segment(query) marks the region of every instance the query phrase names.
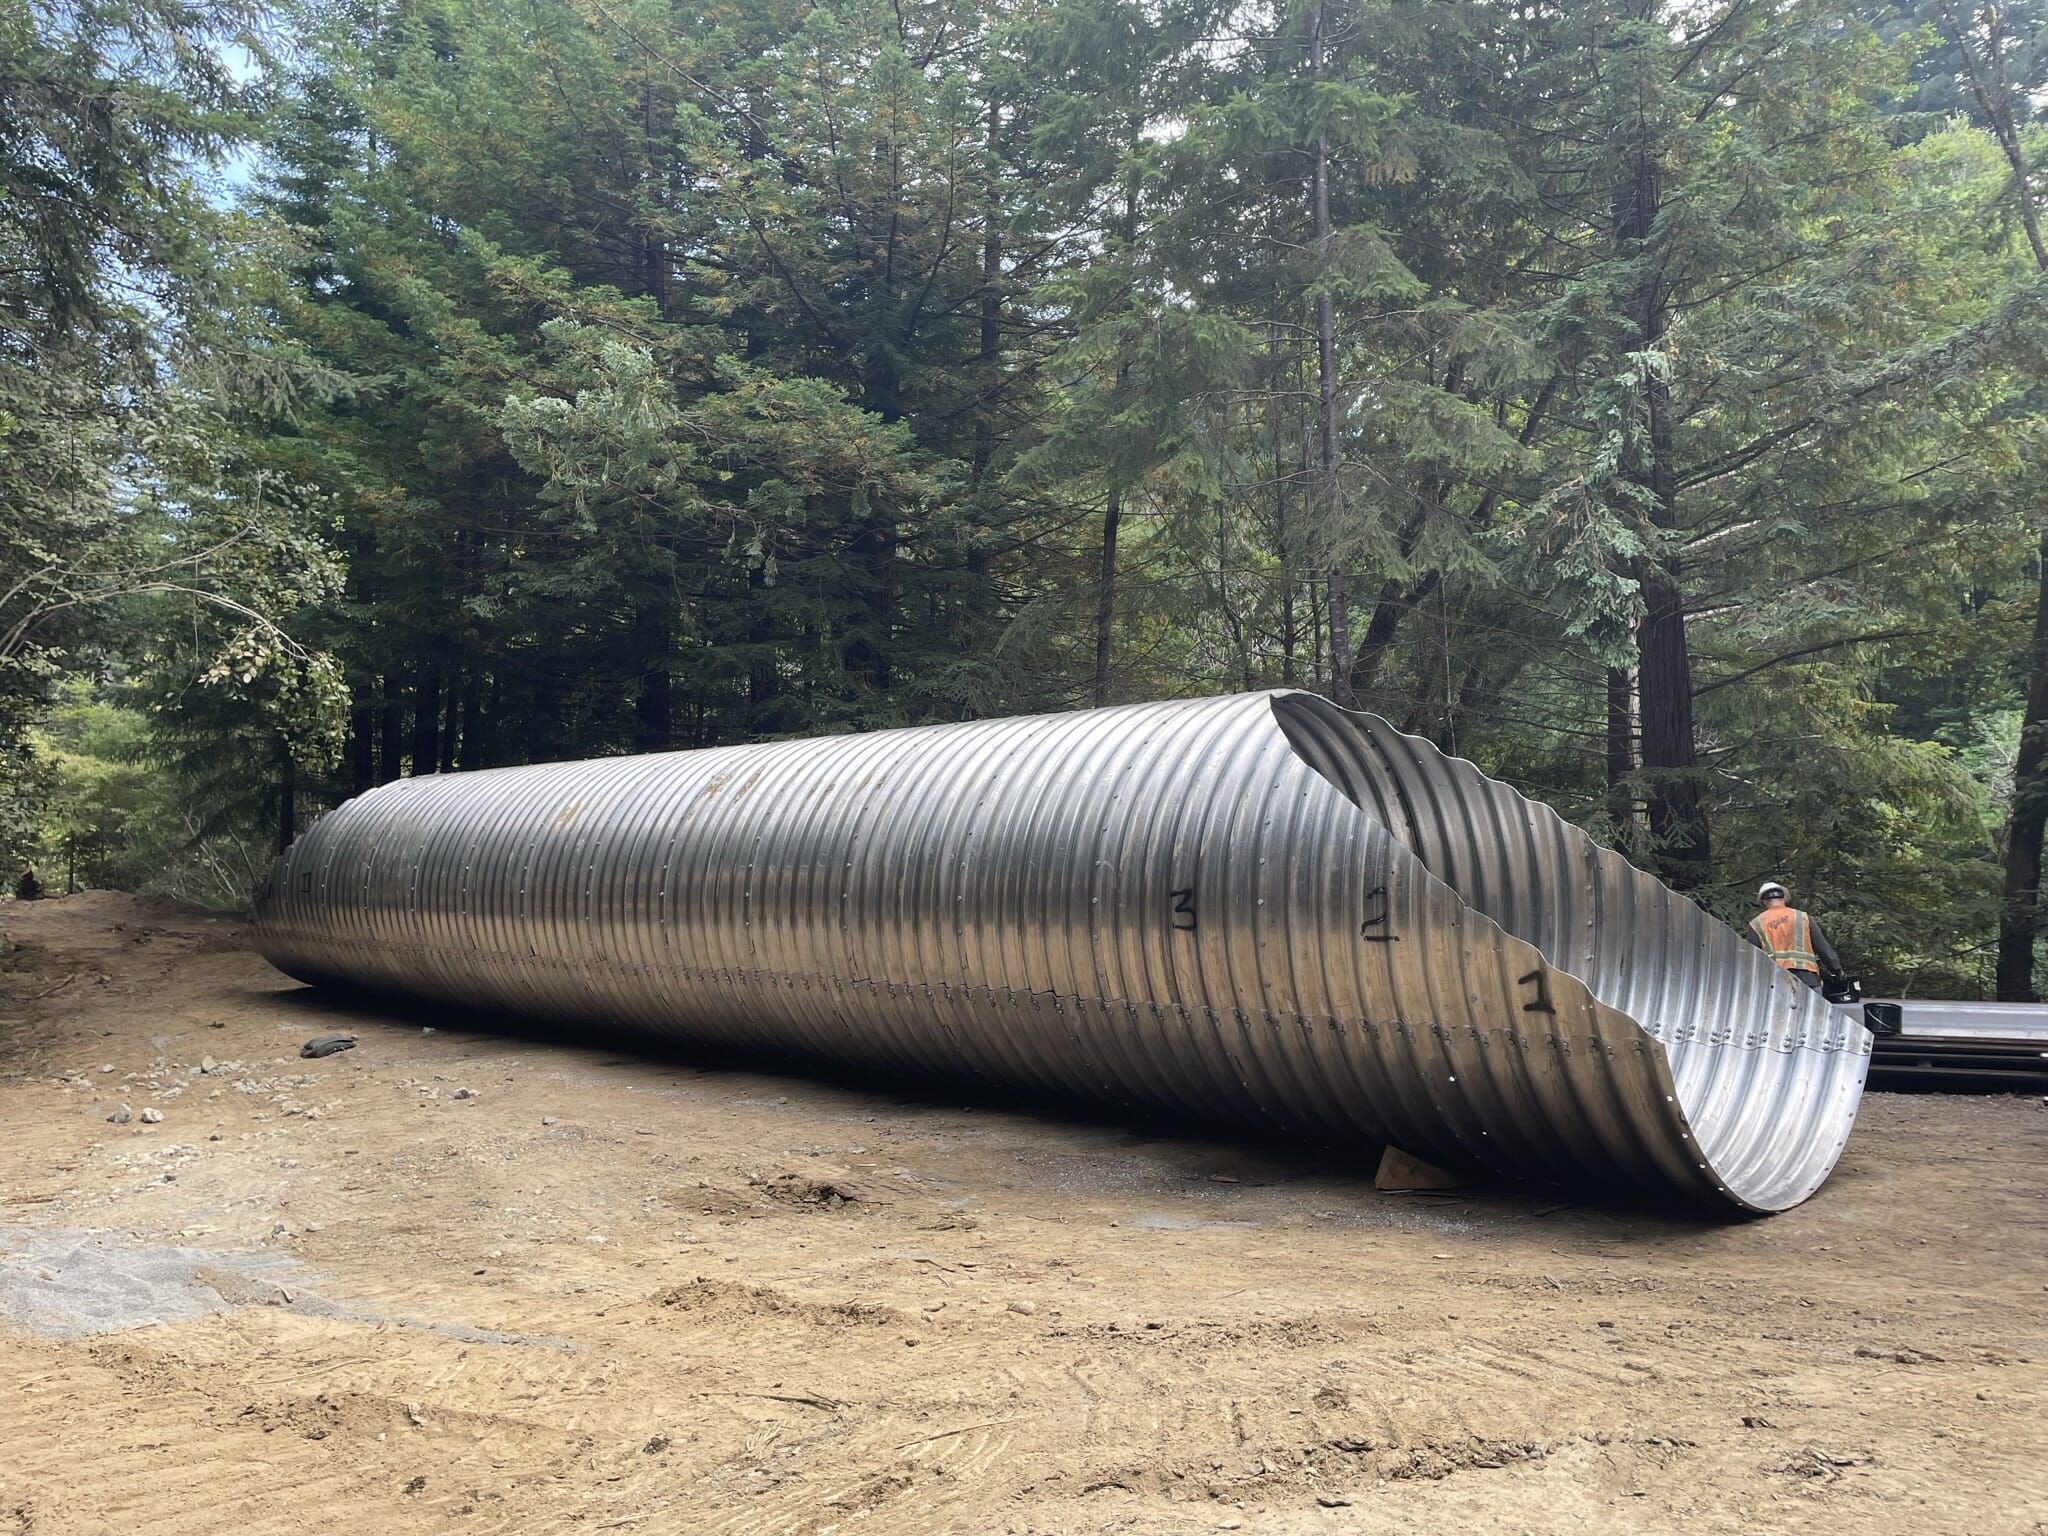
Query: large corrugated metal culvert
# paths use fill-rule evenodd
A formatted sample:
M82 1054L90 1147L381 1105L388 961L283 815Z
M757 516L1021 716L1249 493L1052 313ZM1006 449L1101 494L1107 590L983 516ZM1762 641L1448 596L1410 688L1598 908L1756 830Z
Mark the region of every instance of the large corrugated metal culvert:
M1727 927L1533 802L1379 720L1294 691L398 780L324 816L277 864L258 893L253 933L263 955L292 976L560 1019L621 1024L658 1037L768 1048L1166 1106L1208 1120L1388 1141L1448 1165L1661 1191L1768 1212L1803 1201L1833 1167L1855 1116L1871 1045L1860 1024L1775 968Z

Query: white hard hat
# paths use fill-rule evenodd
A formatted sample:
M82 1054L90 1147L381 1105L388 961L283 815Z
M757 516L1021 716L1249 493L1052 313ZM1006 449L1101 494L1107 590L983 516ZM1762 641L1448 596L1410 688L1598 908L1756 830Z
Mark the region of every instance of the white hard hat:
M1783 884L1775 880L1768 880L1759 887L1757 894L1759 900L1775 895L1782 897L1787 893Z

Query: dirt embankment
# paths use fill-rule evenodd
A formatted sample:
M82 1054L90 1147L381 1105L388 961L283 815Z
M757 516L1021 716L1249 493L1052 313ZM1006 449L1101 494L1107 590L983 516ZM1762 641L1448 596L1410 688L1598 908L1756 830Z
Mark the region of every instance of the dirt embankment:
M541 1532L1416 1532L2037 1532L2048 1528L2048 1114L2035 1100L1872 1097L1837 1178L1809 1205L1768 1221L1710 1223L1513 1194L1400 1198L1316 1159L562 1045L477 1034L325 1006L242 950L231 923L118 897L88 896L0 910L20 949L0 976L0 1533ZM331 1029L358 1034L355 1050L301 1061L299 1042Z

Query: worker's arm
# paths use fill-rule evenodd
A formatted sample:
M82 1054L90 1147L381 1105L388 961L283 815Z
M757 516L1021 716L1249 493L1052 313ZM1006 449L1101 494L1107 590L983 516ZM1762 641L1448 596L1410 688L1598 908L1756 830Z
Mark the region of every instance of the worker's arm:
M1740 932L1745 939L1760 950L1764 948L1763 942L1753 925L1746 923L1741 926Z
M1815 955L1822 967L1824 974L1830 977L1839 977L1847 974L1837 953L1822 932L1818 924L1809 918L1809 924Z

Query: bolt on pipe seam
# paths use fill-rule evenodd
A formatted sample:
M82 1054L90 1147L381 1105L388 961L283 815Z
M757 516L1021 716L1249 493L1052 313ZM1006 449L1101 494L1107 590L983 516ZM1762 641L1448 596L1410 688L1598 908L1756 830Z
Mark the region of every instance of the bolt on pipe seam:
M647 1036L904 1069L1179 1111L1207 1122L1393 1143L1450 1167L1648 1191L1756 1211L1782 1210L1812 1195L1835 1164L1853 1123L1872 1044L1859 1023L1786 975L1726 926L1537 803L1380 720L1300 691L1284 691L395 780L330 811L276 862L257 893L252 931L259 952L293 977L567 1021L622 1025Z

